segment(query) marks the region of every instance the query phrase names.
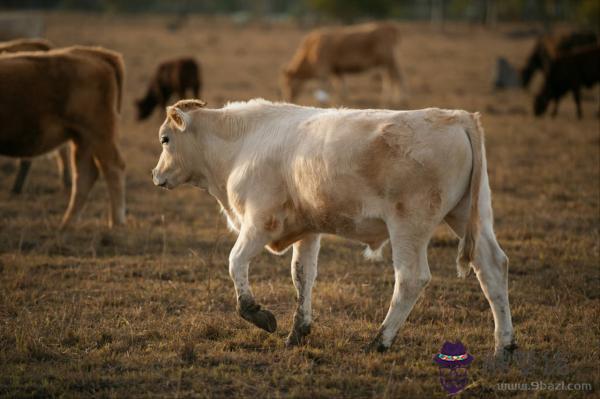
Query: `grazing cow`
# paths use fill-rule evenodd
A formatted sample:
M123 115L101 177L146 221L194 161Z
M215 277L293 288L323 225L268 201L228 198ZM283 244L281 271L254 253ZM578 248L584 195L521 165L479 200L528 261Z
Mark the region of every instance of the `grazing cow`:
M335 234L367 243L369 250L378 250L390 240L396 281L389 311L369 349L383 351L389 348L420 294L431 278L427 257L428 243L437 225L445 221L461 239L457 261L459 275L465 276L472 267L491 306L495 324L496 351L500 354L515 347L507 287L508 261L495 236L482 130L478 115L456 110L427 109L414 111L323 109L257 100L230 104L221 109L206 109L203 102L187 99L167 108L167 118L159 130L162 153L153 173L154 185L170 189L186 183L208 190L220 204L232 229L239 234L229 257L229 270L237 296L239 314L246 320L269 332L276 331L276 317L255 301L248 279L249 262L265 247L278 255L293 247L291 270L298 301L292 329L287 339L288 346L298 344L309 333L311 324L311 293L316 275L321 233Z
M179 58L166 61L159 65L144 97L136 101L138 113L138 120L143 120L149 117L157 105L161 109L165 108L171 96L176 93L179 99L186 98L186 91L190 88L195 98L199 97L202 86L201 68L197 62L191 58Z
M538 39L527 61L526 65L521 72L521 82L523 87L527 88L536 71L540 70L547 76L551 62L556 57L563 54L566 54L579 48L591 45L598 43L598 37L595 32L574 32L567 34L556 36L545 36Z
M10 41L0 43L0 53L10 53L28 51L48 51L53 47L51 43L44 39L17 39ZM62 177L63 185L66 189L70 188L71 180L68 164L69 154L67 146L62 146L56 153L56 157L59 173ZM11 191L14 194L20 194L31 166L31 159L20 159L18 172Z
M537 117L544 114L550 101L554 101L555 106L552 115L557 115L559 102L562 97L570 91L573 95L574 100L576 104L577 115L580 120L583 116L581 106L580 89L583 87L590 87L599 82L600 82L600 46L591 46L587 48L583 48L566 55L559 56L551 62L547 76L544 85L535 98L534 103L534 112Z
M281 87L284 99L291 102L295 101L304 82L310 79L318 79L325 85L329 79L336 87L337 94L342 99L345 95L345 90L343 82L343 74L362 72L374 68L383 68L383 80L382 93L383 101L397 99L402 81L400 72L395 55L395 49L400 38L399 31L395 24L388 22L380 23L369 23L344 27L335 27L318 29L309 33L303 40L289 64L283 70L281 81Z
M106 179L110 196L111 209L109 225L125 223L125 198L124 163L116 144L116 133L120 107L124 71L121 54L100 48L77 46L50 51L7 54L0 56L0 118L0 155L16 157L32 157L44 154L68 142L72 141L72 169L74 177L69 206L63 218L61 226L65 226L80 214L87 196L99 174L98 166Z

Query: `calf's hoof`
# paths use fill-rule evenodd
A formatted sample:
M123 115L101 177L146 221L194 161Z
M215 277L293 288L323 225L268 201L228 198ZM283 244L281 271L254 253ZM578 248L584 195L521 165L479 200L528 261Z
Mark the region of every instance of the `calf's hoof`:
M277 328L277 324L275 316L269 311L265 309L261 309L261 306L255 303L252 299L240 298L238 301L238 311L241 317L247 321L268 332L271 333L275 332Z
M383 343L383 339L382 334L380 331L375 338L363 349L367 353L373 353L375 352L382 353L386 352L389 348L389 346L387 346Z
M497 360L504 362L510 362L518 348L518 345L514 341L509 344L503 347L495 349L495 356Z
M306 325L298 325L300 326L295 325L290 333L286 339L285 344L286 347L291 347L300 345L304 340L305 337L311 332L311 328L310 324Z

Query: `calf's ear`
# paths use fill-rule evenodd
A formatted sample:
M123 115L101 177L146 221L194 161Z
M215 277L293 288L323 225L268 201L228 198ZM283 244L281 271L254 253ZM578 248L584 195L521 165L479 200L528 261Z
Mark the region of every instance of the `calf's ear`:
M168 106L167 109L167 116L173 126L180 131L185 131L186 128L189 122L189 116L179 108L175 106Z
M205 107L207 104L205 101L197 99L189 99L185 100L181 100L174 104L174 107L176 107L185 112Z

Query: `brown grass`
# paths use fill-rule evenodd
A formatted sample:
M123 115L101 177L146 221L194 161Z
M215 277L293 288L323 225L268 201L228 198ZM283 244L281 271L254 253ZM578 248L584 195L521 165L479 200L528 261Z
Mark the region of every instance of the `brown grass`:
M445 340L460 338L475 357L465 397L549 397L586 396L586 392L505 392L495 389L500 382L544 381L599 384L599 161L598 90L586 92L583 121L577 121L571 98L566 98L556 119L531 117L531 94L517 90L495 94L491 89L491 72L496 56L507 55L513 62L522 63L533 40L510 40L501 32L466 26L449 26L445 33L430 30L428 25L405 24L402 45L402 65L409 88L408 108L435 106L481 111L486 130L490 177L493 190L497 236L511 260L510 293L517 337L523 356L507 370L494 369L486 361L494 347L492 315L474 277L458 280L454 262L458 244L442 229L428 251L433 279L407 321L390 353L363 354L362 348L375 333L386 312L394 282L388 250L384 263L366 263L358 244L331 237L324 242L314 299L315 323L307 345L288 351L282 341L290 328L295 296L289 273L289 256L277 257L263 253L251 266L251 279L257 299L277 315L280 328L273 336L258 330L236 316L234 292L226 267L228 251L234 242L214 201L205 193L187 187L168 192L153 187L149 173L161 152L156 134L162 115L140 124L134 121L133 99L141 96L157 62L166 57L194 54L203 63L206 86L203 98L213 107L226 101L263 97L277 100L277 76L280 66L288 60L304 32L291 26L267 25L236 26L224 20L193 18L177 33L166 30L167 18L52 14L48 18L48 39L59 45L99 44L124 53L127 74L120 142L128 165L128 227L108 231L105 183L96 186L80 223L62 234L55 231L66 205L53 163L43 159L35 162L25 193L17 199L8 194L13 175L11 161L2 160L0 192L0 396L211 397L444 397L431 357ZM350 107L376 107L379 99L378 82L372 73L349 78ZM299 101L312 104L309 91Z

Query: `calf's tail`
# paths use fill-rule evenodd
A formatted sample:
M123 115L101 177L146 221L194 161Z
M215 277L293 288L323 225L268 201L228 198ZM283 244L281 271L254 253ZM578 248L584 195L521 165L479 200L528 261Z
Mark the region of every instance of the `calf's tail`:
M480 113L469 114L470 123L467 123L466 130L467 136L469 140L472 154L472 165L469 192L470 190L470 209L464 237L460 241L457 260L457 268L459 277L465 277L469 272L471 263L474 261L479 233L479 195L482 175L483 161L484 132L480 122Z

